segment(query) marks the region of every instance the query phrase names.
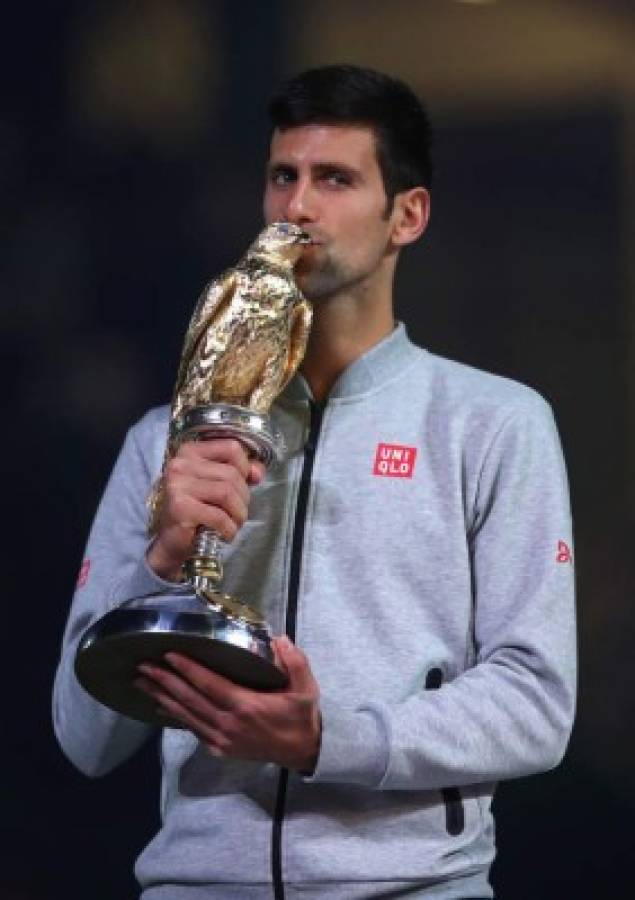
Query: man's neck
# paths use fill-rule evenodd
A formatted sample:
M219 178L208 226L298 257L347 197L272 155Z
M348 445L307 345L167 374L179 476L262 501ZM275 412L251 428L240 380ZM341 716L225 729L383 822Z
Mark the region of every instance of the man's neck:
M301 368L302 373L308 383L315 400L320 403L326 399L337 379L344 370L376 344L392 332L394 325L392 305L388 303L370 311L362 307L335 298L315 303L313 322L307 349Z

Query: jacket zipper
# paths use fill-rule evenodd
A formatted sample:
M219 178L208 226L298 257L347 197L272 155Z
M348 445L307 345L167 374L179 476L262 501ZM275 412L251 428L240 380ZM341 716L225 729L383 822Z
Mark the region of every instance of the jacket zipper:
M291 551L285 631L290 640L295 641L296 633L298 595L301 570L303 546L308 499L317 443L324 411L324 407L310 401L310 417L309 434L304 446L304 458L297 497ZM289 773L288 769L281 768L279 778L273 819L271 858L272 876L275 900L284 900L285 894L282 874L281 841Z

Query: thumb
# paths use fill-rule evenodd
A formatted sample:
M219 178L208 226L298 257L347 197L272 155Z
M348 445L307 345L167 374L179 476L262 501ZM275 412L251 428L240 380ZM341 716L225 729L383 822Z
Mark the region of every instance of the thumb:
M312 673L307 659L304 653L292 643L288 637L284 636L273 639L273 648L277 661L287 674L289 678L289 690L317 694L317 683Z

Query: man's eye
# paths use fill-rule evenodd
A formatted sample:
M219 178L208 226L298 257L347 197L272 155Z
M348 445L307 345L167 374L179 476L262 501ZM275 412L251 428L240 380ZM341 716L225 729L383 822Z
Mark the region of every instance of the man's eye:
M283 186L292 183L294 179L293 173L288 171L282 170L278 170L271 173L270 179L272 183L277 186Z
M331 185L340 187L350 185L351 181L350 177L346 174L341 172L330 172L325 175L325 180Z

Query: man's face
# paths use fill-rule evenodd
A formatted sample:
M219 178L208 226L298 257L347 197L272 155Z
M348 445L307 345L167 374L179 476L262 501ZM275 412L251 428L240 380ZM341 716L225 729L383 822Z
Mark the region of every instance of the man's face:
M296 223L311 235L313 243L305 248L295 268L296 281L309 300L317 300L355 289L369 290L393 248L390 243L392 224L391 216L386 216L387 199L376 155L374 134L367 127L314 124L275 131L272 138L264 199L265 221L287 220Z

